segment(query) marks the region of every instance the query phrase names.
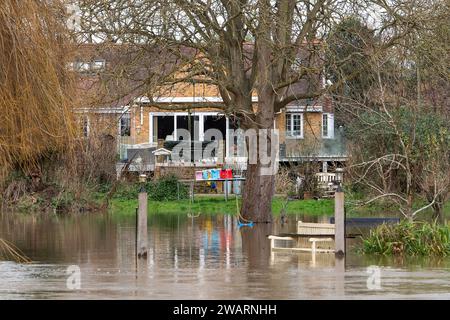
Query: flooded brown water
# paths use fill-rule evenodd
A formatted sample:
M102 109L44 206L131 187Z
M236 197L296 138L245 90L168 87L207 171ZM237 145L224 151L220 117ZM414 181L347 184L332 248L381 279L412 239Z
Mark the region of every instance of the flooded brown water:
M13 242L35 262L31 264L19 264L9 261L0 261L0 299L381 299L404 299L417 298L450 299L450 260L388 259L358 255L352 247L357 246L357 241L347 243L349 252L345 261L335 259L333 254L271 254L267 235L292 231L296 220L308 221L304 216L291 217L288 224L280 228L278 224L239 228L234 217L227 215L202 215L196 218L189 218L186 214L154 215L149 216L149 255L147 261L135 261L135 223L134 216L103 214L73 215L21 215L5 213L0 215L0 237ZM80 289L70 289L67 285L67 268L73 265L80 267ZM373 270L374 266L379 266L380 281L374 286Z

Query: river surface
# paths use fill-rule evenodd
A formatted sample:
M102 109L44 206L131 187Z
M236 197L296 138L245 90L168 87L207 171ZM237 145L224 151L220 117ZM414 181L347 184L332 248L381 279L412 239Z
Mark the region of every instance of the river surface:
M309 217L291 216L287 224L282 227L278 224L239 228L236 219L229 215L202 215L190 218L187 214L149 215L149 255L147 260L135 261L135 217L131 215L109 214L61 215L26 215L3 213L0 217L0 237L13 243L34 261L29 264L19 264L0 257L0 299L409 299L413 298L450 299L450 259L392 259L364 256L354 252L359 240L348 241L348 254L345 260L336 259L333 254L302 254L271 253L267 235L295 231L296 220L311 221ZM326 217L320 217L313 220L328 221Z

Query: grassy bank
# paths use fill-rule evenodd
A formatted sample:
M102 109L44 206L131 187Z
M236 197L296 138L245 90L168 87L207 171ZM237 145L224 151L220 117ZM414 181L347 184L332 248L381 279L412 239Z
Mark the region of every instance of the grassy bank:
M188 200L160 201L149 201L149 213L165 213L169 214L186 213L190 212L195 213L232 214L236 213L236 202L233 196L227 202L221 197L201 196L197 196L191 205ZM325 200L298 200L289 202L286 209L287 214L329 215L332 215L334 210L334 201L327 199ZM137 200L131 199L123 199L117 198L112 200L111 204L111 208L114 213L123 214L134 214L137 206ZM279 215L283 206L284 199L279 197L275 197L272 204L272 210L275 215ZM239 199L239 206L242 200Z
M196 196L194 203L190 204L189 200L185 199L181 200L159 201L149 200L149 213L165 213L169 214L186 213L231 214L236 213L236 202L233 195L227 202L222 196L205 196ZM334 199L322 199L320 200L297 200L289 201L286 210L287 214L326 215L332 216L334 213ZM347 217L370 216L398 216L398 211L379 205L372 205L367 207L351 208L347 208ZM137 199L115 198L111 202L111 210L115 213L123 215L134 214L137 203ZM284 204L284 198L280 197L275 197L272 204L272 211L276 217L279 215ZM420 220L427 220L426 218L431 216L431 210L427 210L416 217ZM450 202L447 202L444 209L446 216L450 217ZM241 199L239 199L239 206L241 203Z
M231 195L229 201L225 201L222 194L197 194L193 203L188 200L188 188L184 185L178 183L177 177L169 175L156 180L149 181L143 185L149 195L149 213L161 213L168 214L173 213L233 214L237 212L235 197ZM399 208L388 202L382 201L373 202L365 206L361 206L367 196L361 193L346 191L346 211L348 217L369 216L379 217L384 216L399 216ZM334 199L321 199L319 200L295 200L289 201L285 209L286 214L326 215L330 216L334 214ZM134 214L137 203L138 192L141 186L135 183L121 184L115 191L111 203L112 211L122 214ZM279 195L274 197L272 204L272 211L275 216L279 215L286 204L284 196ZM421 220L426 220L433 215L430 209L422 212L417 218ZM450 216L450 202L448 202L443 210L446 215ZM415 207L419 208L426 204L423 200L418 200ZM105 197L106 193L98 193L100 200Z

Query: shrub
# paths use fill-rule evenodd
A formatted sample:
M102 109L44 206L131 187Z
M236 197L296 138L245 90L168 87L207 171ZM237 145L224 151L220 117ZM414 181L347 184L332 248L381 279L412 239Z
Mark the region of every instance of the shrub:
M178 178L173 175L164 176L157 180L147 182L145 186L150 200L159 201L163 201L178 200ZM132 184L125 184L120 186L114 194L114 198L124 199L126 200L133 199L137 199L140 187L140 185L136 183ZM180 199L186 199L188 196L188 188L184 185L180 183L179 186L179 193Z
M369 236L363 239L362 253L368 254L401 255L418 256L446 256L450 254L450 228L447 226L442 226L434 223L420 222L410 222L404 221L395 225L383 224L370 232Z
M118 187L113 196L114 198L126 200L132 200L137 199L139 190L139 184L135 183L131 184L132 183L125 183L127 184L122 184Z
M184 199L188 197L188 191L186 186L180 183L177 187L178 182L178 178L173 175L167 175L155 181L152 181L147 184L147 189L150 200L161 201L178 200L178 191L179 193L180 199Z

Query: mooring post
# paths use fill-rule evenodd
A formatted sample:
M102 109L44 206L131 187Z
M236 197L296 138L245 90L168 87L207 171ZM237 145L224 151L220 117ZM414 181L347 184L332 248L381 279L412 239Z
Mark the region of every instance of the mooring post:
M139 191L138 200L139 205L138 208L138 216L137 223L138 221L137 230L137 254L138 258L142 258L147 259L147 245L148 241L147 228L147 218L148 198L147 193L145 187L146 175L140 175L139 179L141 186Z
M335 208L334 212L335 216L335 251L337 255L345 255L345 220L344 197L344 192L341 184L342 182L342 174L338 179L338 187L335 193Z

